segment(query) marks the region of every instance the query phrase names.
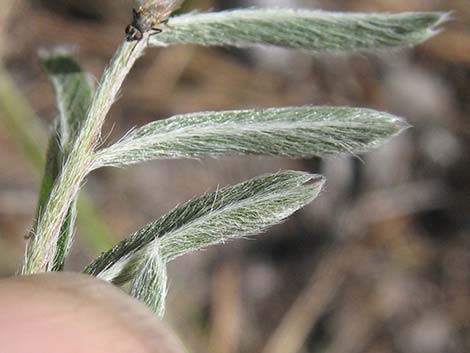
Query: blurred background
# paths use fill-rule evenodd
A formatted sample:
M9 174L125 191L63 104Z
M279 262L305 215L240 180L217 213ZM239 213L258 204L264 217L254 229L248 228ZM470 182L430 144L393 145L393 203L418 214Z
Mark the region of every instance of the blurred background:
M233 184L262 173L288 168L324 174L328 180L327 188L316 201L264 235L215 247L176 260L169 268L170 285L166 319L193 352L228 353L384 352L431 353L470 352L470 0L323 0L191 0L183 10L216 10L248 6L282 6L344 11L453 11L452 20L441 34L416 48L376 54L318 55L269 48L245 50L184 46L150 51L136 64L108 118L106 129L112 142L131 127L178 113L213 110L313 104L360 106L383 110L405 117L414 127L384 146L359 158L345 157L299 161L276 158L251 157L151 162L124 170L102 169L88 178L81 204L78 237L66 269L77 271L120 239L184 201L220 185ZM14 274L21 264L24 241L34 215L48 128L57 111L51 86L38 61L37 51L66 45L73 48L82 66L97 78L123 38L124 27L130 22L132 1L121 0L1 0L0 7L0 277Z

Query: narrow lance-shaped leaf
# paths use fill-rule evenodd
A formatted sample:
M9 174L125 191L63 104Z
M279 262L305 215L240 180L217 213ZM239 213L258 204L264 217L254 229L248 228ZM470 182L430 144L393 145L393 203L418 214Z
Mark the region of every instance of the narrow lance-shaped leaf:
M46 163L40 190L36 215L36 221L40 217L44 207L47 202L54 183L61 170L63 161L66 157L66 153L61 146L60 138L61 132L59 127L61 122L57 118L55 125L50 134ZM61 228L61 233L57 243L57 252L53 262L54 264L52 268L53 271L60 271L63 267L65 258L71 247L75 230L75 224L77 212L77 204L76 199L72 204L65 219L64 223ZM34 223L31 236L34 236L36 225Z
M197 250L209 245L223 242L229 239L243 237L261 232L268 227L278 223L316 197L324 184L324 180L321 176L291 171L285 171L277 173L261 176L231 187L225 187L183 204L156 221L136 232L99 258L85 269L85 273L118 283L123 283L133 278L142 262L158 240L159 244L160 256L167 262L185 253Z
M118 49L111 60L110 64L103 74L85 119L65 161L50 193L49 199L41 215L38 219L35 234L28 242L21 271L23 275L52 271L53 263L58 249L57 245L61 230L71 206L78 194L81 186L90 169L94 156L94 151L99 143L103 124L106 116L114 101L124 80L138 58L142 55L147 43L148 34L145 32L143 40L131 42L125 41Z
M345 152L356 154L379 145L408 126L404 121L393 115L368 109L335 107L312 107L311 106L252 110L209 112L188 114L150 123L133 131L115 144L98 152L95 168L106 166L122 166L154 159L183 158L198 158L206 155L215 156L227 154L251 154L305 158Z
M42 63L49 75L54 87L59 110L59 115L56 120L54 129L51 133L47 154L47 161L40 192L40 196L38 204L38 213L36 219L40 218L40 210L43 210L47 202L54 183L61 170L63 164L67 157L70 146L78 134L82 120L86 117L86 113L91 103L94 89L89 75L85 73L67 51L60 50L49 53L42 53ZM76 199L71 205L61 230L61 234L57 241L57 250L52 270L61 270L72 243L75 229L76 207Z
M67 51L61 50L57 50L51 53L42 53L42 63L49 75L54 87L59 108L60 128L60 141L63 148L68 149L68 145L73 142L79 131L83 121L91 104L94 92L94 88L91 76L85 72L80 67Z
M5 128L9 133L30 164L34 173L44 173L45 157L43 154L43 148L47 143L47 134L41 125L38 118L18 88L0 62L0 114L2 118L0 120L0 129ZM81 199L77 204L77 223L82 226L82 235L86 244L90 251L98 253L109 248L113 244L112 240L113 238L107 226L102 220L97 210L86 194L82 192ZM49 190L50 186L46 188L41 186L41 190ZM38 202L39 206L44 204L44 198L42 202ZM58 136L54 129L54 138ZM58 143L50 139L49 143ZM52 157L50 153L47 157Z
M316 51L376 50L380 49L416 45L426 40L437 32L436 27L447 18L447 14L436 12L413 12L397 14L363 13L338 13L322 11L278 9L249 9L197 14L193 13L171 18L168 27L161 33L151 37L150 43L157 46L168 44L196 44L208 46L227 46L244 47L256 45L267 45Z
M143 260L140 265L132 282L131 287L130 294L147 305L150 309L160 317L164 317L165 307L165 301L167 293L167 270L165 260L161 257L159 249L160 247L158 241L151 243L154 245L147 247L148 251L139 257Z

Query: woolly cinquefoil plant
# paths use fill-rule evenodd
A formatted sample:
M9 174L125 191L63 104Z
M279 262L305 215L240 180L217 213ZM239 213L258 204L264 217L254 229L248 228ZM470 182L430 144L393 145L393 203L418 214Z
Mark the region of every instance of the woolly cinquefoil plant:
M320 11L277 9L244 9L209 13L192 13L171 17L156 29L145 29L141 38L124 38L95 88L90 77L67 52L60 50L41 54L42 64L50 76L56 93L59 113L53 128L35 222L25 252L22 275L62 270L73 241L75 229L76 199L88 174L96 169L106 167L122 167L151 160L249 154L301 158L329 156L341 153L360 154L378 146L407 127L405 121L388 113L361 108L308 106L246 110L212 111L178 115L164 120L158 120L132 130L116 142L104 147L101 139L103 123L125 79L137 60L148 47L164 47L176 44L197 44L207 46L233 46L242 48L262 45L298 49L308 53L327 52L335 53L380 51L419 44L437 33L438 27L446 18L446 14L417 12L397 14L334 13ZM146 303L159 317L164 315L167 288L167 263L181 255L232 239L254 235L281 221L313 200L321 191L325 181L322 176L295 171L282 171L263 175L234 186L226 186L180 205L162 217L138 230L104 253L84 269L85 273L129 288L129 294Z

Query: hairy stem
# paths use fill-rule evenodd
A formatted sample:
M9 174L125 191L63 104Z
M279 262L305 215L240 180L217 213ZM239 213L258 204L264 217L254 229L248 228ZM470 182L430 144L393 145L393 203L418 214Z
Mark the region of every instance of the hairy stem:
M99 141L102 127L105 118L115 100L119 90L125 78L138 58L144 51L147 40L145 38L138 42L124 42L119 48L104 73L81 131L72 147L69 155L64 164L62 171L53 188L49 199L37 223L36 232L31 237L27 247L22 270L22 274L29 274L52 271L53 261L57 251L57 243L62 225L65 220L69 207L77 195L84 179L91 169L94 159L94 150Z

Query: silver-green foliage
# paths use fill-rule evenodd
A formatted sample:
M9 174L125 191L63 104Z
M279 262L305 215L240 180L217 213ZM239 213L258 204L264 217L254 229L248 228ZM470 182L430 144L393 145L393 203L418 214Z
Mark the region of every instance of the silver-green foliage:
M117 283L125 283L135 276L137 269L151 249L155 249L157 243L159 255L167 262L188 252L194 251L210 245L220 243L232 238L244 237L258 233L270 226L278 223L316 197L322 188L324 181L322 177L294 171L285 171L277 173L261 176L234 186L222 188L190 201L176 208L158 220L149 224L121 242L86 268L86 273Z
M49 141L44 175L42 180L36 220L42 217L42 212L50 196L55 181L60 174L63 166L74 143L92 100L94 92L94 88L91 77L85 72L80 67L66 50L58 50L49 53L43 52L41 61L54 86L59 112L54 124ZM66 257L71 247L75 230L76 206L76 197L71 204L61 229L53 262L53 271L62 269ZM35 232L36 224L33 232Z
M314 199L322 189L324 180L321 176L289 171L285 171L256 178L232 187L226 187L205 195L177 208L159 220L145 227L119 244L88 267L85 272L119 284L132 279L130 294L148 305L157 314L163 317L167 290L167 280L166 263L177 257L203 248L207 246L225 242L229 239L243 237L258 233L270 226L278 223Z
M57 100L57 105L59 109L59 139L63 150L68 150L75 140L92 101L94 92L93 78L79 66L71 56L71 53L65 50L57 50L50 53L42 53L42 63L48 74L53 84Z
M404 121L392 115L368 109L337 107L313 107L308 106L280 108L196 113L176 116L169 119L152 122L127 134L122 140L99 152L95 167L110 166L123 166L153 159L176 158L197 158L209 155L214 156L230 154L251 154L305 158L316 156L325 156L341 152L359 153L381 144L387 139L398 133L407 126Z
M54 83L60 113L50 145L49 160L38 209L38 216L26 252L22 274L60 270L70 246L74 229L74 203L86 176L94 169L105 166L124 166L153 159L176 158L197 158L230 154L256 154L301 158L347 152L354 155L379 145L406 127L404 121L389 114L366 109L338 107L297 107L198 113L181 115L166 120L153 122L130 132L115 144L102 148L100 139L105 118L116 98L125 78L148 44L156 46L191 43L195 44L246 47L256 45L270 45L314 51L370 51L418 44L438 32L436 28L447 16L441 13L367 14L347 14L302 10L255 10L251 9L204 14L190 14L172 18L159 35L145 33L142 41L124 42L117 51L94 93L89 78L67 54L56 52L44 58L44 64ZM323 177L292 171L285 171L259 177L234 186L225 187L190 201L134 233L97 259L85 269L86 273L120 284L131 281L130 294L143 301L157 313L163 315L167 284L166 263L186 253L228 240L256 234L281 221L316 197L324 184Z
M75 201L83 182L90 171L94 161L96 148L100 141L101 131L105 118L116 98L122 83L138 58L142 55L146 45L146 40L132 43L124 42L118 49L112 59L110 65L104 72L86 115L63 163L60 172L54 182L45 205L36 222L33 234L30 238L27 246L22 270L22 274L29 274L52 271L56 269L56 260L61 250L61 230L68 217L70 208Z
M160 246L158 241L155 241L152 246L146 246L147 251L140 256L140 263L132 280L130 294L134 297L143 302L154 312L160 317L164 317L165 307L165 300L167 293L167 287L168 283L167 274L167 268L165 259L160 255Z
M151 36L152 45L173 44L196 44L208 46L229 46L244 47L256 45L270 45L282 47L318 51L333 51L374 50L415 45L424 41L436 33L436 27L447 18L447 14L435 12L415 12L396 14L366 13L355 13L351 14L320 11L277 9L246 9L209 13L194 13L173 17L169 23L169 28L157 36Z

